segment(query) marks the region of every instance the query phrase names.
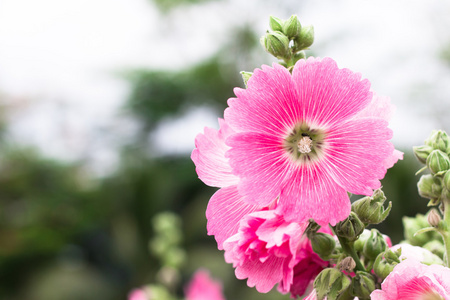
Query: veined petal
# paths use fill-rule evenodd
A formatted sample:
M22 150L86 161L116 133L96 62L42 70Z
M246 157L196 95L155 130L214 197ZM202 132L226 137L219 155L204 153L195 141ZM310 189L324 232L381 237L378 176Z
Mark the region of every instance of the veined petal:
M306 60L299 60L294 67L292 74L296 88L300 106L302 109L302 120L313 126L321 127L325 127L348 120L362 110L371 102L372 94L370 91L370 83L367 79L361 80L361 74L352 72L348 69L339 69L335 61L330 58L323 59L310 57Z
M260 207L243 202L241 197L239 194L236 186L221 188L210 198L206 212L208 236L213 234L218 244L218 248L222 250L224 241L238 232L239 225L240 221L244 216L260 209Z
M225 120L236 131L245 131L263 133L278 136L280 131L286 133L299 119L300 107L296 95L292 76L286 68L277 64L273 64L273 68L264 65L261 70L256 68L248 83L248 89L235 89L236 98L232 98L228 100L229 107L225 111Z
M236 175L240 177L240 181L238 185L239 191L245 201L251 204L256 204L262 206L267 206L277 198L280 193L282 186L286 176L290 172L289 165L289 160L282 146L282 139L259 133L237 133L228 138L226 142L231 148L226 154L233 169Z
M374 189L380 188L381 184L379 180L383 178L386 172L385 161L394 153L394 146L388 141L392 136L392 131L387 127L388 123L384 120L376 118L361 118L338 124L331 129L327 135L326 141L327 145L326 158L324 161L324 165L330 176L346 190L356 194L371 195Z
M196 171L200 179L207 185L218 187L224 187L238 184L239 178L233 174L227 158L225 156L225 152L230 148L225 144L225 140L232 132L228 125L221 119L219 119L220 129L217 130L205 127L204 134L198 134L195 141L196 148L192 151L191 158L196 166Z
M277 209L285 218L288 221L305 222L312 218L320 225L326 226L329 223L333 225L349 216L351 208L350 202L346 191L334 181L329 174L321 168L320 163L315 165L307 165L298 167L298 169L286 183L281 193Z

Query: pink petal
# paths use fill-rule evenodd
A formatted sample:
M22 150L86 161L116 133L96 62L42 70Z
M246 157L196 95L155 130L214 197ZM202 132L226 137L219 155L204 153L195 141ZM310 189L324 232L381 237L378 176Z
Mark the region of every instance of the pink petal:
M256 68L249 81L247 89L235 89L236 98L229 99L228 103L229 107L225 111L225 119L232 128L237 131L246 131L264 133L278 135L280 131L287 132L299 119L300 106L296 97L295 90L291 75L286 68L277 64L273 64L273 68L266 66L262 66L262 70Z
M378 96L375 92L371 101L368 106L367 106L354 117L357 118L374 117L382 119L389 122L392 116L395 111L395 106L391 102L389 97L383 96Z
M236 185L218 190L211 198L208 204L206 212L208 236L213 234L218 244L218 248L222 250L224 241L238 232L239 224L240 221L244 216L260 209L260 207L243 202L241 197L238 192Z
M325 226L329 224L334 225L347 217L350 213L351 207L347 192L332 179L329 174L321 169L320 165L306 165L299 168L286 183L279 200L277 210L284 216L287 221L305 222L312 218L320 225Z
M302 109L302 120L318 127L324 127L344 121L354 116L363 109L371 102L372 94L370 91L370 83L367 79L361 80L361 74L353 72L347 69L339 69L335 61L330 58L323 59L310 57L306 60L299 60L295 66L292 75L298 94L299 104Z
M194 275L192 279L189 283L186 289L186 300L225 300L222 291L222 287L221 283L214 280L210 278L209 272L205 270L198 270Z
M290 171L289 164L289 159L286 155L285 151L282 147L282 140L276 137L258 133L237 133L227 139L227 144L232 147L226 154L230 160L230 164L235 172L241 179L238 186L241 194L246 202L263 206L267 206L277 198L280 193L282 186L286 176Z
M209 128L204 128L204 134L198 134L195 141L196 148L192 151L191 158L196 166L196 171L200 179L207 185L219 187L224 187L238 184L239 178L232 174L232 170L224 153L230 148L225 143L226 137L233 133L227 124L219 118L220 130L217 130Z
M391 156L394 151L393 145L388 141L392 136L392 132L387 126L387 122L381 119L369 118L362 118L353 120L334 126L327 135L326 140L327 146L326 157L324 164L329 173L333 178L337 182L346 190L356 194L372 195L373 190L381 187L379 180L383 178L386 172L386 168L383 164L387 158Z

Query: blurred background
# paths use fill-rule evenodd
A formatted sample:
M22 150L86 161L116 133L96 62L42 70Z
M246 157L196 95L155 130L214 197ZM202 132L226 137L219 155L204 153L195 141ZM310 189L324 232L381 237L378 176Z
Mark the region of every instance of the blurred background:
M422 143L432 129L449 130L450 90L450 2L434 0L365 1L261 0L65 0L0 0L0 299L52 300L61 299L124 299L131 289L151 283L164 283L181 299L184 286L195 270L202 267L211 270L211 275L222 281L227 299L290 299L274 291L263 296L235 278L231 265L226 264L212 237L206 235L205 209L209 198L215 190L206 186L198 179L189 156L194 146L194 138L205 126L218 128L217 118L222 116L228 98L233 96L233 87L243 87L239 71L249 71L275 60L259 46L259 38L268 27L269 14L285 19L296 13L303 24L314 25L316 38L309 55L333 57L339 65L361 73L372 82L372 89L381 95L389 95L397 110L390 127L394 130L393 144L405 153L405 159L389 170L383 182L385 194L393 203L393 211L380 229L391 236L395 244L402 239L401 217L426 211L426 201L417 195L415 172L421 167L413 158L411 147ZM173 251L165 252L164 243Z

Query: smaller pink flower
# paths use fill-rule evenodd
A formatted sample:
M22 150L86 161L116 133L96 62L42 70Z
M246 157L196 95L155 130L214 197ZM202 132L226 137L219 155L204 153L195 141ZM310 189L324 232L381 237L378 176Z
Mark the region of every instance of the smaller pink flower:
M225 251L225 260L236 268L235 273L238 279L248 279L247 284L251 287L255 287L259 292L264 293L269 292L277 283L279 292L290 293L294 297L303 295L316 276L329 263L322 260L313 252L309 241L303 233L309 222L302 223L288 222L273 210L267 210L250 213L242 219L238 232L226 240L223 244Z
M128 295L128 300L148 300L147 293L142 289L133 289Z
M406 259L397 265L385 280L383 281L381 290L376 290L371 293L371 300L394 300L401 299L405 300L422 299L439 300L450 299L450 269L439 265L425 265L414 259Z
M225 297L223 296L221 283L210 278L208 271L204 270L198 270L194 275L192 279L186 288L185 294L186 296L186 300L225 300Z

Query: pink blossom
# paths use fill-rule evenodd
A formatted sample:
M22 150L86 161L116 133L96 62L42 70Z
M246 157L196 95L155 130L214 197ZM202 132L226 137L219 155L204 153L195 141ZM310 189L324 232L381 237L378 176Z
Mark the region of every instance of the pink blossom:
M450 269L439 265L425 265L414 259L406 259L394 267L393 271L386 277L381 286L381 290L376 290L371 293L371 300L394 300L401 299L405 300L422 299L450 299Z
M225 157L229 159L228 169L218 169L228 175L232 174L239 193L247 203L263 207L278 199L277 211L289 221L304 222L311 218L321 225L333 224L349 216L350 206L347 191L356 194L371 195L374 189L378 189L387 169L402 156L389 141L392 136L391 130L387 127L392 108L387 98L374 96L370 89L370 82L347 69L339 69L332 59L309 58L297 62L291 74L287 69L277 64L272 67L263 66L262 70L256 69L249 80L247 89L235 89L236 97L228 101L229 107L225 111L225 122L232 132L225 140ZM197 173L207 167L197 165ZM228 184L229 176L223 181Z
M275 284L279 284L277 289L283 293L291 293L293 297L303 295L316 276L329 263L320 259L312 250L309 240L303 235L308 223L287 222L273 210L253 212L245 217L241 221L238 233L229 238L224 242L225 260L236 268L235 272L237 279L244 279L248 278L247 283L250 287L255 287L260 292L265 293L271 290Z
M146 292L142 289L133 289L128 295L128 300L148 300L149 298L147 296Z
M222 291L222 287L220 283L210 278L208 271L202 270L198 270L194 275L192 279L188 285L185 292L186 300L225 300Z

